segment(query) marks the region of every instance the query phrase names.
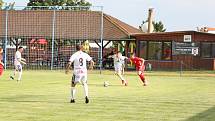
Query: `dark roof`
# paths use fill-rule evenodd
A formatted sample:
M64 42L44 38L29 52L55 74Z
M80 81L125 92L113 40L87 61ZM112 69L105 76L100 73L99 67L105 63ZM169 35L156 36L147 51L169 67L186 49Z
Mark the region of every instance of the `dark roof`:
M55 34L55 38L61 38L84 39L101 39L101 12L91 11L65 11L56 11L55 24L55 29L54 27ZM8 12L8 36L24 36L47 37L52 37L53 27L53 11L49 10L50 11L40 10L26 10L16 11L12 10ZM141 31L117 19L106 14L103 14L103 26L104 24L103 38L109 40L114 40L130 38L129 36L137 33L141 33ZM0 10L0 36L5 36L5 17L6 15L4 10Z
M214 41L215 43L215 34L211 33L200 32L194 31L176 31L172 32L166 32L150 33L134 34L132 35L130 35L138 40L147 40L164 41L183 41L184 39L184 35L192 35L192 40L195 41Z

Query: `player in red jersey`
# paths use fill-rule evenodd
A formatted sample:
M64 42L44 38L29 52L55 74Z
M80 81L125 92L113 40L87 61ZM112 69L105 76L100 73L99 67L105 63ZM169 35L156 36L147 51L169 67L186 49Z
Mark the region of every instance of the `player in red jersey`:
M143 86L147 86L148 84L147 80L145 80L144 73L145 67L144 62L146 61L142 58L136 57L135 54L132 54L130 58L130 59L132 62L133 63L134 63L136 67L137 73L142 81L143 82Z
M2 61L2 56L3 50L4 49L0 48L0 77L3 73L4 69L4 65Z

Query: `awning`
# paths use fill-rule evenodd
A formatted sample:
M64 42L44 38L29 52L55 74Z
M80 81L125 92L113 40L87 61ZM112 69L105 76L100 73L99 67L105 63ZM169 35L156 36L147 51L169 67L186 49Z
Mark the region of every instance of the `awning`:
M37 42L39 44L48 44L47 40L45 39L38 39Z
M30 42L30 44L36 43L37 44L48 44L47 40L45 39L41 39L35 40L37 39L32 39Z

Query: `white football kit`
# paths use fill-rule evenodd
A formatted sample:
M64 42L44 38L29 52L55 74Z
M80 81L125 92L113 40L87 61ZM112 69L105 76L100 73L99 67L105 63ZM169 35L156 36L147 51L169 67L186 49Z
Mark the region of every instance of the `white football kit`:
M116 55L113 56L114 60L114 67L116 72L121 71L122 71L123 65L125 61L124 61L126 57L124 56L117 57Z
M87 53L80 51L79 51L75 53L71 56L69 61L72 62L73 62L74 66L74 70L73 75L72 83L76 84L77 83L87 83L87 61L91 61L92 59Z
M15 54L14 65L16 70L20 72L22 71L22 66L19 60L21 60L21 53L18 51L17 50Z

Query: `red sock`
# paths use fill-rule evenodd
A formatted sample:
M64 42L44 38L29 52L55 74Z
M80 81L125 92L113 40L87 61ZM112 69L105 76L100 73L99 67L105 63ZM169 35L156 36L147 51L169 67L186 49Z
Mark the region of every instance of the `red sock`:
M143 73L142 72L139 76L143 83L145 83L145 78Z

